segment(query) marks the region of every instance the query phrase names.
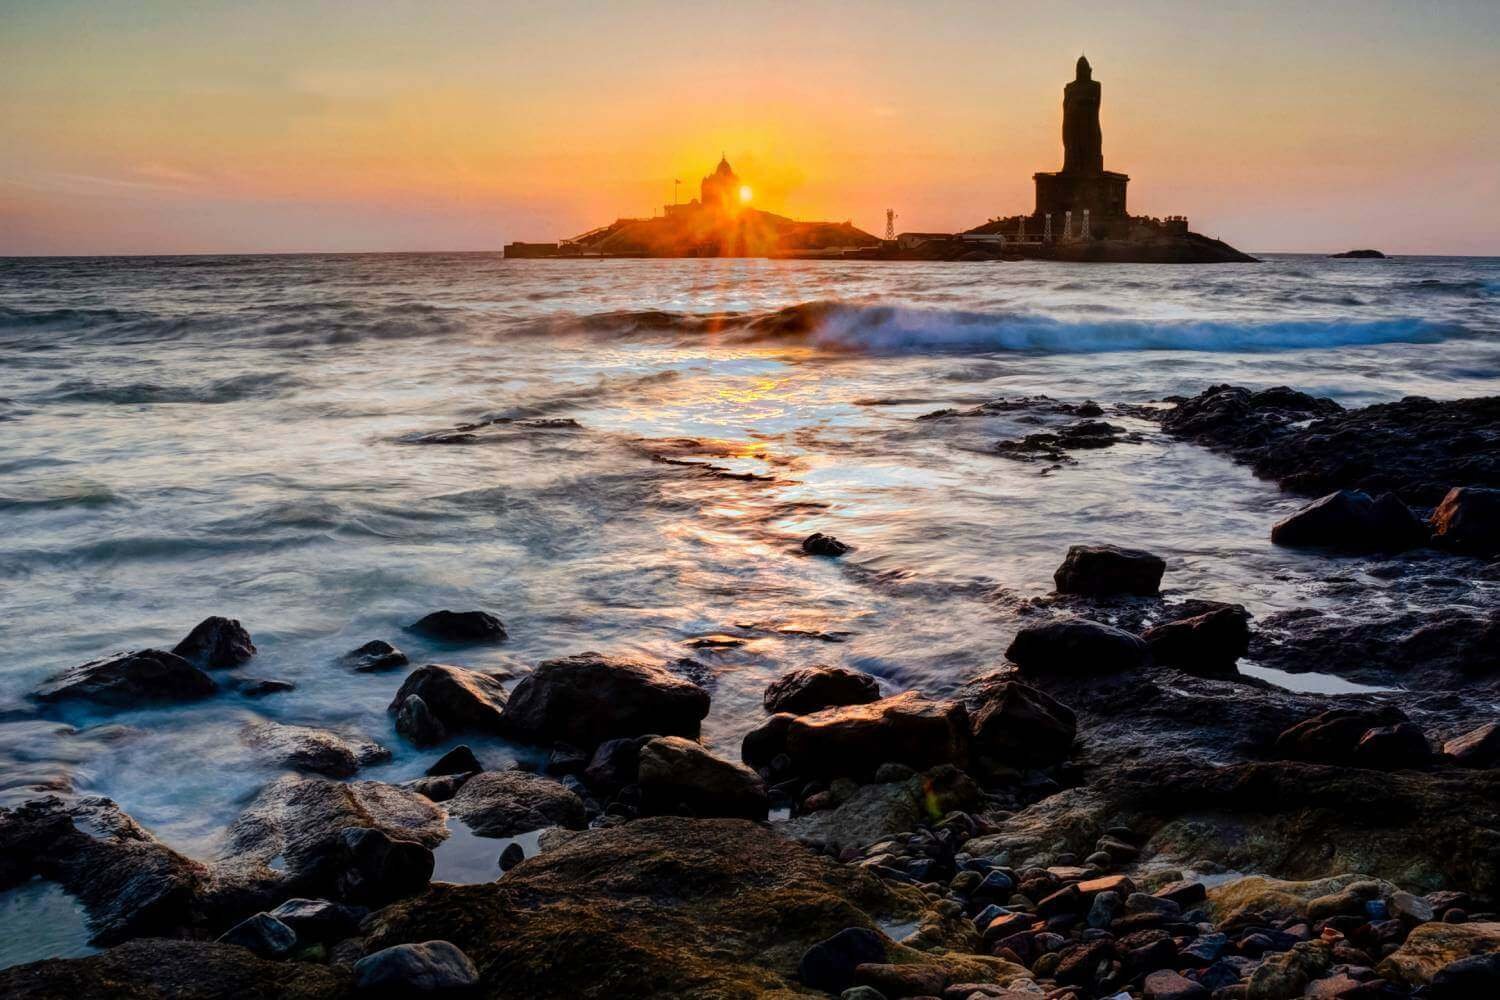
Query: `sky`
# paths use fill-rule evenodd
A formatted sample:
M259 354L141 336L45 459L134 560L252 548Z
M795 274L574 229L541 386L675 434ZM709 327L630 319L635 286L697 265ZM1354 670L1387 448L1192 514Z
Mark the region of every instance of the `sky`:
M692 2L305 0L296 3L0 0L0 255L316 251L495 250L512 240L557 240L615 220L660 212L680 178L684 201L724 152L763 208L803 219L847 220L880 235L891 207L899 230L952 231L1033 208L1032 173L1061 167L1061 92L1081 51L1101 83L1105 168L1129 173L1133 214L1187 214L1194 229L1251 251L1332 251L1369 246L1400 253L1500 254L1500 0L1078 3Z

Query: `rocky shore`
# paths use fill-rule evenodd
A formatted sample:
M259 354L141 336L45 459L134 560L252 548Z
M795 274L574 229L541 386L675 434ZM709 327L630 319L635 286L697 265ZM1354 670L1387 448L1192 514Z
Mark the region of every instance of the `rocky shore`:
M216 859L185 858L109 801L56 791L0 813L0 891L42 878L82 906L100 954L0 970L0 996L311 997L446 995L509 998L760 997L1246 1000L1500 996L1500 399L1403 401L1354 411L1298 391L1217 386L1156 408L1059 403L1041 396L925 415L936 425L1025 410L1038 433L994 445L996 455L1053 469L1136 437L1110 419L1150 419L1169 437L1220 451L1309 502L1265 532L1291 555L1307 547L1351 561L1349 592L1387 582L1453 599L1436 615L1377 602L1358 618L1311 607L1264 617L1172 589L1173 556L1085 541L1059 553L1052 593L1021 608L1023 623L991 669L946 692L892 690L852 667L804 665L766 687L763 717L731 760L697 741L713 702L699 665L579 651L510 677L449 664L413 664L391 643L374 638L343 658L348 670L389 674L394 731L417 749L482 735L534 748L538 765L493 769L466 744L432 756L424 776L397 785L360 776L391 751L360 733L262 722L240 737L284 772L247 803ZM213 700L227 689L277 695L277 679L240 677L257 653L244 624L215 616L174 646L95 658L50 680L31 695L37 714ZM436 854L455 828L495 841L493 880L463 885L434 880ZM410 625L455 646L505 641L508 627L488 610L437 610ZM1239 669L1244 661L1288 672L1329 672L1381 690L1343 695L1291 692ZM851 547L821 533L800 545L807 559L840 559Z

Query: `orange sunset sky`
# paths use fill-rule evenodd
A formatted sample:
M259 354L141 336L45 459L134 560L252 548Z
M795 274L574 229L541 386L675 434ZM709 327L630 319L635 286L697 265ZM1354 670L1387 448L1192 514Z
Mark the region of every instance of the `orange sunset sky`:
M724 150L763 208L801 218L846 220L879 234L890 206L904 229L951 231L1032 207L1032 172L1060 167L1061 90L1082 50L1102 83L1105 167L1130 173L1132 212L1189 215L1195 229L1249 250L1335 250L1372 245L1393 252L1500 253L1500 3L783 3L136 2L0 1L0 254L496 249L509 240L558 239L615 219L658 212L681 177L685 200Z

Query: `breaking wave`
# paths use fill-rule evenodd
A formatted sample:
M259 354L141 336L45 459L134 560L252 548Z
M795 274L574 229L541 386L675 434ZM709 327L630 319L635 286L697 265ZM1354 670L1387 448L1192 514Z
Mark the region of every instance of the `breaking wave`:
M1434 343L1467 333L1460 325L1413 318L1370 320L1311 319L1274 321L1102 319L1092 320L1063 319L1027 312L988 313L927 309L904 306L813 301L762 313L696 315L661 312L614 312L547 322L546 333L578 332L586 335L645 336L673 333L688 341L707 337L738 344L785 344L838 353L895 354L1025 352L1048 354L1153 350L1215 352L1247 352L1329 348L1390 343Z

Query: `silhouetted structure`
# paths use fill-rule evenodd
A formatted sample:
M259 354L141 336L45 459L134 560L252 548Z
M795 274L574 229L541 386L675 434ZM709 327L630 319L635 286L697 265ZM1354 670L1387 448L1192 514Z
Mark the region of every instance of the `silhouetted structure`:
M1092 230L1098 230L1102 220L1127 216L1126 191L1129 175L1103 170L1102 137L1100 122L1101 85L1093 79L1090 64L1082 55L1076 65L1076 78L1064 87L1063 120L1064 165L1060 172L1039 172L1034 175L1036 194L1035 214L1043 216L1050 213L1063 217L1069 211L1080 225L1085 211L1089 213Z

